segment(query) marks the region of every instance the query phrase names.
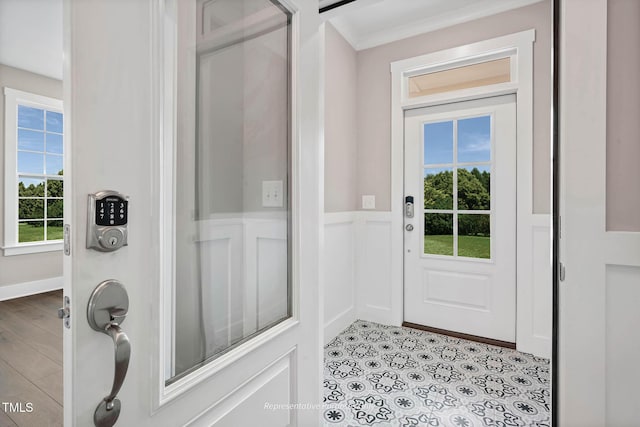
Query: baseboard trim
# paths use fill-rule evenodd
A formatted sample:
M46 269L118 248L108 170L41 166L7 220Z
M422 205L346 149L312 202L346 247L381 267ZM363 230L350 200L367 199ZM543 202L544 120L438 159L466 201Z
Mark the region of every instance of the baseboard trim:
M325 324L324 331L324 345L328 344L331 340L337 336L345 329L358 319L356 317L356 309L352 306L336 316Z
M505 348L512 349L516 350L516 343L514 343L498 340L451 331L421 325L408 322L403 322L402 326L425 331L454 337L482 343Z
M12 285L0 286L0 301L3 301L28 296L50 291L62 289L64 281L62 276L27 282L20 283Z

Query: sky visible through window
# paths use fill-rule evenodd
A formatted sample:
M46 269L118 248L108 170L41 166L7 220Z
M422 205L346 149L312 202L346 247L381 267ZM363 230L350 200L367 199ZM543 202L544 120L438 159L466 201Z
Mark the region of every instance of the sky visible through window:
M19 105L18 110L18 170L20 174L56 175L63 170L63 118L61 113Z
M458 163L477 162L489 162L491 154L490 115L458 120ZM426 124L424 128L424 140L425 144L424 165L453 164L453 121L446 121ZM488 170L488 166L478 166L479 171ZM437 173L437 168L429 171Z

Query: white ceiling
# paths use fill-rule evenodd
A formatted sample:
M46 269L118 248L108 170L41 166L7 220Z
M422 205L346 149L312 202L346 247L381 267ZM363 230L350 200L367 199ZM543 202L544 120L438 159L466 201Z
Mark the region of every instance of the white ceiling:
M62 79L63 57L63 13L62 0L0 0L0 63L57 79Z
M364 49L423 33L524 6L542 0L358 0L322 14L324 19L328 19L357 50ZM0 63L58 79L62 79L63 45L62 0L0 0ZM319 0L320 5L330 4L337 0Z
M359 0L321 14L325 19L329 20L356 50L361 50L431 31L532 4L543 0Z

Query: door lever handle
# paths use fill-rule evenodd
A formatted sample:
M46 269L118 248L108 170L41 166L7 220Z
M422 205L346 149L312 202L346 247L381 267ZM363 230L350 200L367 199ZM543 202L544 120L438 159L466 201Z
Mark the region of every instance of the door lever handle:
M113 339L115 350L115 366L114 379L111 392L104 400L106 404L106 408L109 412L114 408L117 395L119 392L126 376L130 359L130 340L117 323L110 323L104 331Z
M121 408L121 403L117 396L124 382L130 361L131 347L129 339L121 328L128 312L129 303L127 293L123 285L115 280L108 280L99 284L93 292L89 301L87 315L89 324L94 330L109 335L113 340L115 355L115 365L113 385L111 391L100 403L94 412L94 426L99 427L112 427L116 422L119 416Z

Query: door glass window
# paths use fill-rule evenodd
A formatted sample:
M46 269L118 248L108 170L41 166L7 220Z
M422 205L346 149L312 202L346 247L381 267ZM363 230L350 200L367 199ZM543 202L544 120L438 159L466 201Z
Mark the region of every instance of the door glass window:
M491 116L475 117L423 124L424 188L424 254L487 259L491 259L491 238L492 208L491 187L492 151Z
M291 14L273 0L218 0L220 1L176 2L183 27L178 36L178 56L177 125L174 255L175 262L174 311L171 365L165 368L167 383L173 382L291 316L290 216L291 54Z

